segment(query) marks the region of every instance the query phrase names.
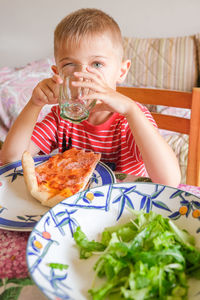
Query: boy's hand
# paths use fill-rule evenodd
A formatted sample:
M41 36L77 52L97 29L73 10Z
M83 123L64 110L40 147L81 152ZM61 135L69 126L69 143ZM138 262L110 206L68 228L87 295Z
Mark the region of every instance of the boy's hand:
M59 90L59 86L62 82L62 80L60 76L58 75L54 75L53 77L46 79L45 79L38 83L38 85L34 88L31 99L30 98L31 103L32 103L37 106L43 106L46 104L54 104L58 103Z
M93 68L87 67L87 72L76 72L73 74L77 77L83 78L84 79L88 79L88 82L87 80L83 81L74 81L73 84L75 86L85 87L91 89L91 93L87 94L86 96L82 96L82 99L97 99L97 103L94 108L95 111L105 111L117 112L123 115L125 115L129 112L129 108L133 103L133 101L127 97L119 93L108 85L102 73L97 70Z

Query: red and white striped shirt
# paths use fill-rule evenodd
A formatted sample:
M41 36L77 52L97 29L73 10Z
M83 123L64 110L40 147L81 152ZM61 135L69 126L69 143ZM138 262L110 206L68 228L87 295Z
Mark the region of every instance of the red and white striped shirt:
M50 113L46 116L42 122L36 124L32 136L32 141L40 148L43 153L48 154L58 148L59 152L62 152L63 148L63 139L66 140L66 146L67 148L70 142L70 147L74 147L78 149L91 150L97 153L101 153L101 161L110 165L114 165L116 171L132 174L139 176L146 176L146 170L139 150L136 144L132 133L125 117L117 113L115 113L104 123L100 125L92 125L86 120L78 124L74 124L67 120L63 120L60 116L60 111L59 106L53 106ZM137 103L148 119L156 126L155 122L149 111L143 106Z

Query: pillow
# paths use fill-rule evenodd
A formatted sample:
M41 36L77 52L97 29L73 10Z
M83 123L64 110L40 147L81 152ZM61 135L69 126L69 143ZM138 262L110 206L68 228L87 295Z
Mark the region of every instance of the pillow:
M197 56L195 36L183 36L185 37L163 38L134 38L124 37L123 41L124 45L125 58L131 59L132 65L126 80L125 84L141 87L152 87L156 88L178 90L187 91L191 91L194 86L196 86L198 74L197 69Z
M181 174L181 184L186 184L187 163L188 152L189 136L184 134L169 134L166 130L165 134L162 130L161 136L162 134L163 136L166 141L171 147L175 153L177 157L179 163Z
M200 33L197 33L195 36L196 45L197 49L197 53L198 65L198 86L200 86Z
M18 115L30 98L32 94L34 87L43 79L52 76L51 65L55 62L51 57L46 59L40 60L27 65L23 68L18 69L10 68L5 67L0 69L0 140L4 141L8 131ZM50 110L50 106L45 106L42 110L39 116L40 121Z

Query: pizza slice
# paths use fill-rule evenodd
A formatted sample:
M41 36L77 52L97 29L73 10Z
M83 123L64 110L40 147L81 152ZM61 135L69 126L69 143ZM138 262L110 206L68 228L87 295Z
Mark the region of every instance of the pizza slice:
M73 148L69 150L52 156L42 164L36 167L33 159L31 155L28 151L24 151L22 158L22 166L24 175L24 179L28 189L32 196L41 202L42 205L52 207L64 199L73 195L78 192L82 191L86 187L89 180L92 175L97 164L100 160L101 155L93 152L87 152L83 150L80 150Z

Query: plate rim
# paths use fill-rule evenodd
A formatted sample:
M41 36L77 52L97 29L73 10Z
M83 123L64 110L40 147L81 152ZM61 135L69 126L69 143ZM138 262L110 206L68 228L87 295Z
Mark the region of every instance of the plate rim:
M33 224L20 221L17 223L23 223L21 224L25 226L18 226L10 225L5 225L1 223L1 219L3 219L6 221L13 221L11 220L5 219L0 217L0 229L11 231L26 232L31 232L37 223L38 222L33 222ZM15 164L18 167L22 166L21 160L17 160L17 161L9 163L0 167L0 181L1 179L1 175L3 178L3 174L14 168ZM104 162L99 161L97 165L101 166L104 169L102 170L106 170L109 175L112 182L111 184L114 183L116 183L116 177L114 173L111 169L111 168L107 166ZM34 161L34 162L38 162L38 161L42 163L42 162L50 157L56 155L54 154L51 154L47 155L38 155L33 157ZM45 213L51 208L47 209L47 210ZM27 223L30 226L26 226ZM14 221L12 222L16 222L18 221Z

